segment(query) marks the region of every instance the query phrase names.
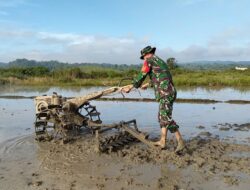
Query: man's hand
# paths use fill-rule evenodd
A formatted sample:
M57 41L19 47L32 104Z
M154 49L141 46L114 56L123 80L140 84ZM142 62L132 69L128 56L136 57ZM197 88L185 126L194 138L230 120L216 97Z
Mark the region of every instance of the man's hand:
M148 88L149 84L150 83L147 83L145 84L140 87L142 90L146 90Z
M128 85L124 87L120 90L123 92L128 93L132 90L133 86L134 85Z

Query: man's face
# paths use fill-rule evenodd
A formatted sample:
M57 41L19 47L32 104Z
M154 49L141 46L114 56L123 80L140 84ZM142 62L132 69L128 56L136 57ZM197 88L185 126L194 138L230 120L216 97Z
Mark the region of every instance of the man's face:
M149 53L144 56L144 60L148 60L147 59L152 57L154 55L151 53Z

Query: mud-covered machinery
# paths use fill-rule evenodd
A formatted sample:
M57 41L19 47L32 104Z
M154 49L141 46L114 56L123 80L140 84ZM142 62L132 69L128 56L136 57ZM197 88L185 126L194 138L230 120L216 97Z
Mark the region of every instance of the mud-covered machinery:
M127 122L120 121L122 122L111 124L103 124L100 118L100 114L97 110L96 107L90 104L90 101L101 97L121 90L121 87L113 87L106 90L96 92L79 97L73 98L66 98L61 96L56 93L50 96L45 95L36 97L35 99L36 119L34 125L36 137L36 140L41 141L48 141L54 139L62 139L63 141L67 141L75 137L81 130L81 128L85 128L93 134L95 134L99 151L111 151L119 147L134 141L139 140L145 143L149 146L153 147L152 143L146 139L149 136L143 133L138 130L135 119ZM116 129L116 133L112 135L102 135L104 131L110 130L111 129Z

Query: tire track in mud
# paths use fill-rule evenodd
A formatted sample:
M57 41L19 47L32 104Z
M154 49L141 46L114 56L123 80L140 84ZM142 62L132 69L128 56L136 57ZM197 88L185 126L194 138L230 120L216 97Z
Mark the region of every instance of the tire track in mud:
M26 144L27 145L33 145L34 143L33 135L21 135L23 136L14 137L16 138L9 139L1 143L0 144L0 155L4 155L9 154L16 150L19 146L22 146Z

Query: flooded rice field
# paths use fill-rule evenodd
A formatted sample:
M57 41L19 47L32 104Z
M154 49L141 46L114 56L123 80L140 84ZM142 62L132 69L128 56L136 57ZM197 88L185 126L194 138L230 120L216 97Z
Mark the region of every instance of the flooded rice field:
M241 88L237 89L233 88L200 88L202 87L194 88L190 88L186 87L184 88L177 89L178 93L178 98L197 99L210 99L219 101L236 100L234 99L241 100L250 100L250 88ZM108 88L109 87L41 87L19 86L14 86L10 85L10 86L4 85L6 86L0 86L0 96L12 95L21 96L36 96L44 94L51 94L54 92L58 92L58 93L68 97L73 96L78 96L84 94L101 90ZM126 94L126 97L131 98L154 98L154 90L150 88L146 90L134 91L132 93ZM115 94L117 95L112 95L112 97L123 97L119 94Z
M250 122L250 116L246 113L250 113L250 104L244 104L212 103L209 104L195 103L175 103L174 108L173 116L180 126L185 138L189 138L198 134L203 131L207 131L213 135L228 140L232 139L240 143L248 143L248 133L246 133L247 127L241 130L236 127ZM155 136L159 134L159 128L157 116L158 106L158 102L138 102L104 101L92 101L92 104L96 106L104 123L109 123L136 119L140 128ZM21 135L33 134L33 124L35 117L34 99L16 99L0 98L0 109L1 113L0 118L0 142ZM55 87L53 88L36 88L6 87L0 91L0 96L21 96L28 97L42 95L46 94L49 95L56 92L66 97L72 97L84 95L93 92L105 89L105 87L79 88L71 88L67 89ZM188 90L178 90L178 98L193 99L205 99L225 101L230 100L250 100L250 91L243 91L230 89L210 90L200 88ZM128 94L125 94L126 98L154 98L154 92L150 89L145 91L134 91ZM115 97L122 98L121 94L118 93L107 97Z
M148 150L145 146L138 144L116 153L98 155L93 152L92 139L90 134L76 142L64 145L56 142L37 143L34 139L34 132L33 125L35 118L35 111L33 99L16 99L10 97L17 96L29 97L46 94L51 94L55 91L64 96L69 97L78 96L104 89L106 87L78 88L47 88L43 87L39 88L6 86L0 88L0 96L9 96L9 98L0 98L0 189L112 189L232 189L248 189L250 176L250 159L249 155L250 149L250 104L242 104L214 103L207 104L197 103L175 103L173 116L180 126L180 130L186 141L189 149L183 156L177 156L172 151L176 143L173 139L173 135L169 134L169 149L160 153ZM157 118L158 103L152 102L92 101L101 115L103 123L111 123L136 119L139 129L149 133L151 138L155 139L159 137L160 131ZM195 89L178 89L178 98L193 99L208 99L221 101L234 100L250 100L250 90L238 90L229 88L221 89L208 89L199 88ZM126 98L154 98L154 93L150 89L146 91L136 91L126 94ZM121 94L115 94L111 97L123 98ZM11 183L15 179L15 184Z

